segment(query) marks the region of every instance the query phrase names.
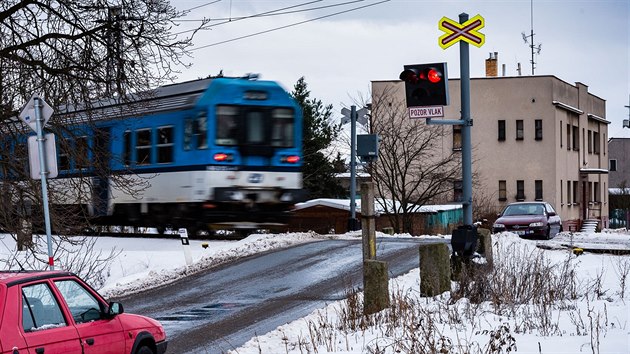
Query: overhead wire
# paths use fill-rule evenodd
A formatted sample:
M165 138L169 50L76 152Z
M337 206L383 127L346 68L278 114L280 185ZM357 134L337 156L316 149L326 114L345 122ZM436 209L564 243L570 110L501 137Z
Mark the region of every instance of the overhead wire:
M341 6L348 5L353 3L362 2L366 0L353 0L346 2L328 5L321 6L298 10L287 11L256 15L256 17L264 17L282 15L311 11L324 9ZM243 17L220 18L196 19L187 19L175 20L172 22L190 22L213 21L232 21L244 19L251 17L252 16L241 16ZM220 24L216 24L211 26L205 26L210 27L215 26Z
M383 0L377 2L334 13L302 21L287 25L281 26L266 30L257 32L251 34L213 43L190 49L192 51L194 51L231 42L256 36L280 30L319 20L358 10L391 1L392 0Z
M240 18L236 20L227 20L223 22L218 23L207 26L203 26L200 28L183 31L173 35L178 35L190 32L201 30L209 29L209 28L228 23L232 23L240 20L254 18L264 15L276 12L294 8L308 5L314 3L324 1L322 0L315 0L304 3L295 5L277 9L264 12L244 17Z

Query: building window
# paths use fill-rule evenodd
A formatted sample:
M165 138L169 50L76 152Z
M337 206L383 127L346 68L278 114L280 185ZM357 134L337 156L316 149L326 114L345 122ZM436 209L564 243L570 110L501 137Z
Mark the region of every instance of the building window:
M563 182L561 179L560 184L560 202L562 206L564 202L563 187Z
M543 181L541 180L535 180L535 200L540 201L544 200L543 199Z
M561 119L560 123L560 127L559 131L560 135L560 146L562 149L563 145L563 138L562 134L563 130L563 123Z
M454 181L453 184L454 195L453 197L455 202L462 202L463 200L463 184L461 180L456 180L458 181Z
M573 126L572 129L572 134L573 150L575 151L579 151L579 142L580 144L579 137L579 127L577 126Z
M577 181L573 181L573 200L574 204L579 204L580 202L580 200L578 190L578 186L579 182Z
M456 151L460 151L462 148L462 126L460 125L453 125L453 150Z
M516 120L516 140L522 140L524 139L524 135L523 120Z
M593 151L592 130L588 130L588 153L592 153Z
M600 153L600 136L598 132L593 132L593 151L594 153L599 155Z
M524 187L524 180L517 180L517 192L516 197L515 197L517 201L523 201L527 198L525 198Z
M173 138L173 126L168 126L166 127L161 127L157 129L157 151L158 163L173 163L173 147L174 143Z
M572 204L571 191L571 181L567 181L567 186L566 190L567 194L567 205L571 205Z
M542 140L543 136L543 123L541 119L536 119L535 122L535 140Z
M499 120L498 123L498 140L501 141L505 141L506 139L506 121L504 120Z
M567 124L566 129L566 142L567 150L571 150L571 125L569 124Z
M499 180L499 193L498 191L499 197L499 201L505 201L507 200L506 181L504 180Z
M612 172L617 171L617 160L615 159L610 159L609 162L609 171Z

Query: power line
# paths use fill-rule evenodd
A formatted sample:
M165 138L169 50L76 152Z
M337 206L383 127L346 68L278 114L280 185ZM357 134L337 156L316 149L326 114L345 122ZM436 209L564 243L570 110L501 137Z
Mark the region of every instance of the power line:
M364 0L354 0L341 3L310 8L299 10L288 11L272 13L268 14L260 14L255 17L264 17L280 15L291 14L310 11L325 9L335 7L342 6L354 3L366 1ZM197 19L189 19L175 20L172 22L190 22L213 21L235 21L251 17L253 16L245 16L243 17L221 18ZM217 24L203 27L212 27L220 24Z
M206 48L239 40L252 37L259 35L268 33L283 29L284 29L311 22L322 19L327 18L346 13L369 7L381 4L392 0L383 0L375 3L370 4L334 13L299 22L262 31L218 42L213 43L199 47L191 49L191 51L194 51Z
M272 13L307 5L314 3L324 1L322 0L315 0L309 2L277 9L264 12L244 17L240 18L236 20L229 20L215 24L207 26L202 26L201 28L189 30L177 33L174 35L178 35L190 32L207 29L220 25L237 21L244 19L246 19L258 17Z

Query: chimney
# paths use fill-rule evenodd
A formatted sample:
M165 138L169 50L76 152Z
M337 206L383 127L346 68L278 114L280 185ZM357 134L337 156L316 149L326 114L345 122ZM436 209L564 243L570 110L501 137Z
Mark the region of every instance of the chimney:
M497 77L498 75L498 52L493 52L495 53L490 53L489 57L490 58L485 60L486 66L486 77Z

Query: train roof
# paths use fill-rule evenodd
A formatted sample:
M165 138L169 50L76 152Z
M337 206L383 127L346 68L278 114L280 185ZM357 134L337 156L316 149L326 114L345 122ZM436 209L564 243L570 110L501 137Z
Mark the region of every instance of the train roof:
M193 107L214 78L207 78L162 86L156 89L136 94L129 95L123 99L108 99L95 102L89 105L73 106L61 107L58 114L62 116L66 115L73 116L75 120L83 118L90 112L93 119L104 119L134 115L142 115L148 113L152 113L188 109Z

